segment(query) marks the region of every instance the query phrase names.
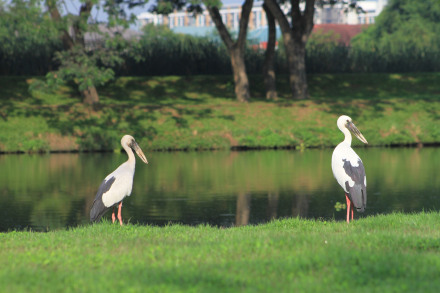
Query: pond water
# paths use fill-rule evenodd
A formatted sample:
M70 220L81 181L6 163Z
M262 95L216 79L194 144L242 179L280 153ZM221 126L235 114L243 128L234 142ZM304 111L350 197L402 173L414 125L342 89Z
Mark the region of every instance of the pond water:
M333 177L330 163L333 149L318 150L274 150L238 152L232 151L197 152L147 152L148 166L137 160L136 170L132 195L124 200L122 212L124 222L157 225L176 223L195 225L203 223L226 227L266 222L278 218L295 217L345 220L345 210L338 208L339 203L345 204L344 192ZM104 177L127 159L126 154L95 153L91 154L0 155L0 202L2 209L0 224L0 231L27 229L43 231L89 223L89 212L98 188ZM368 197L367 210L364 214L355 213L355 218L395 211L410 212L440 210L440 148L357 148L356 152L360 155L366 168ZM105 217L112 216L109 211Z

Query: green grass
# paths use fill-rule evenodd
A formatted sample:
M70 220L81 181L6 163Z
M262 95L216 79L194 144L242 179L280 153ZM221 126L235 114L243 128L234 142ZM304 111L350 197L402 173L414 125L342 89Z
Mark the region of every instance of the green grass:
M344 222L294 219L277 220L263 225L239 227L225 229L207 226L194 227L174 225L164 227L129 225L123 227L106 223L44 233L26 232L12 232L0 234L0 291L5 292L193 292L348 292L354 290L358 292L440 292L440 213L434 212L406 215L399 213L358 219L348 225Z
M235 99L231 76L147 77L122 77L99 89L101 104L91 109L83 105L80 98L72 88L64 87L52 92L44 89L29 91L28 86L34 79L23 77L0 77L0 152L26 151L114 150L120 148L119 141L123 134L132 134L145 149L165 150L170 149L227 149L233 147L323 147L334 146L343 138L336 126L337 117L343 114L350 116L372 146L419 144L440 144L440 73L416 73L412 74L360 74L308 75L311 99L303 101L291 101L286 76L278 76L278 91L280 99L274 102L265 100L261 76L250 76L252 101L246 104L238 103Z

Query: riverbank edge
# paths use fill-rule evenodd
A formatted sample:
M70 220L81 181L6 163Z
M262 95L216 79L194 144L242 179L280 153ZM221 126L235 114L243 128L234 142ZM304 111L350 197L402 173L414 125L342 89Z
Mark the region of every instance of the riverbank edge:
M277 149L305 149L328 148L336 146L344 138L336 126L337 117L343 113L350 116L369 142L368 147L409 147L440 146L440 126L438 113L440 109L440 73L414 73L410 74L359 74L355 75L337 74L309 75L310 99L297 101L290 100L287 82L280 77L278 81L279 100L267 101L261 88L261 77L251 75L250 82L254 84L251 103L238 103L231 91L231 82L229 76L157 77L119 77L107 87L99 89L102 101L95 108L83 104L72 88L62 86L58 91L36 90L30 91L29 86L37 78L33 77L0 77L0 102L0 130L0 154L25 153L121 152L120 139L124 134L132 134L145 151L187 151L230 150L235 151ZM360 144L355 138L353 144L356 148Z
M313 146L309 147L293 146L269 147L261 147L239 146L234 146L227 149L223 148L199 148L195 149L185 148L152 149L146 149L151 152L189 152L196 151L194 152L217 151L235 151L239 152L252 151L277 150L295 150L332 149L337 145L333 146ZM115 150L110 149L108 150L67 150L21 151L0 151L0 155L11 155L34 154L70 154L93 153L118 153L123 151L123 148ZM379 145L358 146L358 148L417 148L440 147L440 141L435 143L411 143L401 144Z
M356 226L362 225L368 223L366 227L367 229L377 221L377 227L382 229L390 225L389 229L394 229L396 224L401 225L406 222L414 223L413 218L438 216L438 223L430 223L426 222L426 226L434 224L440 225L440 211L430 210L422 210L424 211L407 213L397 211L389 213L383 213L356 218L347 224L345 220L325 219L321 218L311 219L296 217L289 217L271 220L267 222L255 224L250 224L242 226L231 226L225 227L206 224L202 224L190 225L170 222L169 224L165 225L142 224L127 222L121 227L118 222L112 223L109 219L103 218L100 222L96 223L83 224L76 226L71 226L58 229L43 231L29 229L21 230L12 230L0 233L4 235L9 234L41 234L50 233L54 234L72 231L77 231L85 229L95 229L94 227L100 230L117 228L124 229L125 226L131 232L133 228L158 229L168 229L174 226L189 230L196 229L213 229L218 231L249 230L269 229L273 226L277 227L280 225L283 227L295 226L299 229L301 224L315 227L319 229L323 227L330 227L333 225L341 225L345 227ZM425 223L417 221L418 225L424 226Z

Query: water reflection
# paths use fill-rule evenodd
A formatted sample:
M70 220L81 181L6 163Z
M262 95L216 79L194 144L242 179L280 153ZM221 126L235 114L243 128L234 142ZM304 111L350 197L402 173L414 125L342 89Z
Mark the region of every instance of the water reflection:
M240 192L237 197L236 214L235 226L241 226L249 224L250 208L251 201L251 197L250 193L246 192Z
M124 201L123 220L137 223L161 225L176 222L192 225L202 223L225 226L254 224L285 217L324 218L344 219L345 211L334 209L337 202L345 203L345 196L332 175L330 164L332 150L286 151L218 152L198 152L148 153L150 165L137 164L132 196ZM3 216L0 225L0 231L30 228L37 230L54 229L88 223L88 214L100 181L126 159L126 154L53 154L49 155L0 155L0 203L3 208ZM364 215L356 214L355 217L398 210L407 212L438 209L440 205L439 193L440 189L439 170L440 148L406 149L389 149L371 148L355 150L363 159L366 169L368 181L368 208Z

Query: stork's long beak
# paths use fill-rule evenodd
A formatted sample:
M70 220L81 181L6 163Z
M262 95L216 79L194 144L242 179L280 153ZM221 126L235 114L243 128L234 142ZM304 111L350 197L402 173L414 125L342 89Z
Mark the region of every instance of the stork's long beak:
M361 141L366 144L368 144L367 140L364 137L354 124L352 122L348 122L347 124L347 128Z
M135 141L133 144L133 148L137 154L144 163L148 164L147 158L145 156L143 152L139 146Z

